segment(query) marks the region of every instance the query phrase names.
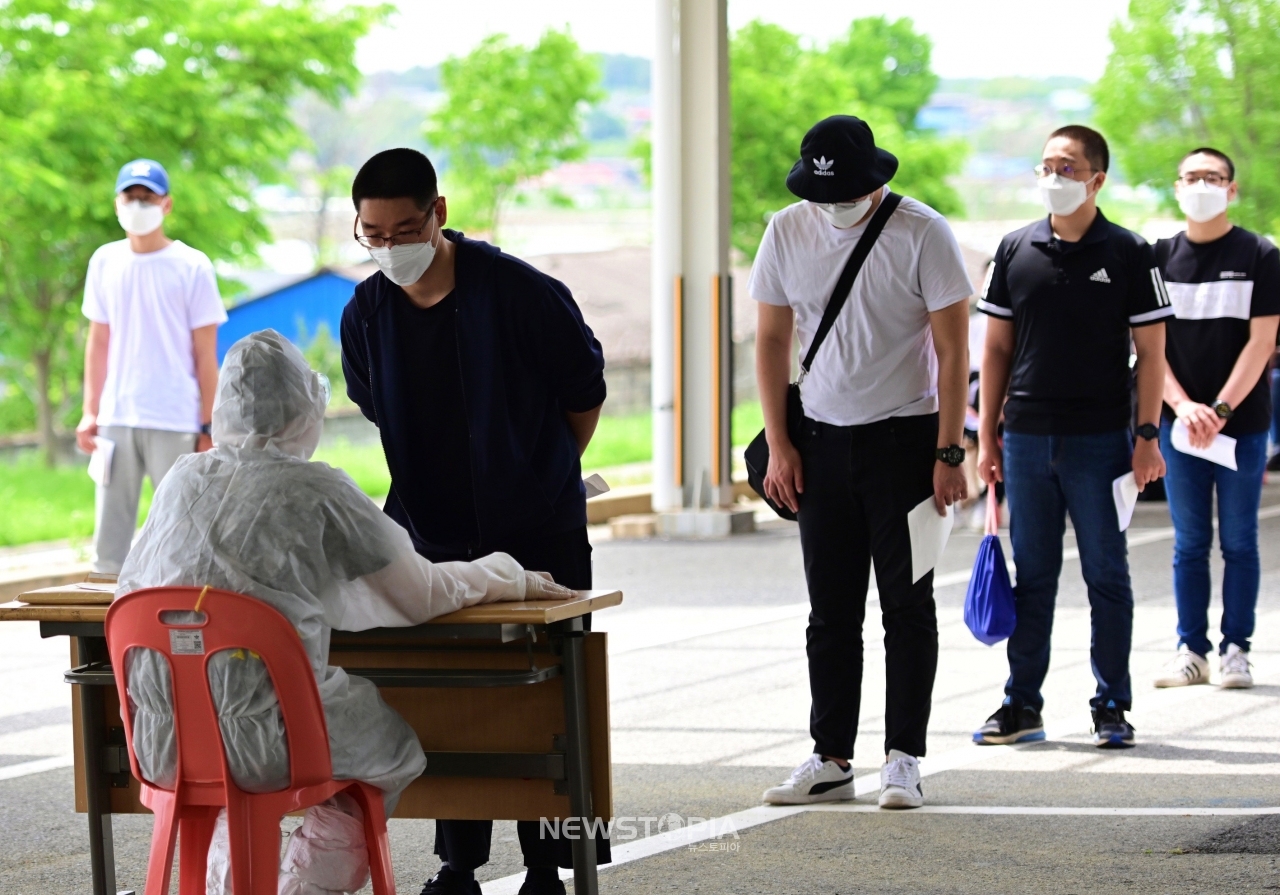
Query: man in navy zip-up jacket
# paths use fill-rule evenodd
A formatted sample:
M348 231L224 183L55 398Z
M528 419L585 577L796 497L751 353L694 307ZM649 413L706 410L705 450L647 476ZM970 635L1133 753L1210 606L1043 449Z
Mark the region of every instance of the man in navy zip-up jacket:
M448 214L429 159L412 149L394 149L373 156L352 183L357 237L381 268L359 286L344 312L340 330L348 395L378 427L392 480L384 511L408 531L418 552L432 561L468 560L499 551L511 554L527 568L550 572L558 583L581 590L592 586L580 457L592 436L606 392L602 350L565 285L489 244L443 228ZM439 820L434 850L446 863L422 894L475 893L474 869L487 861L492 822ZM568 866L568 840L541 839L537 823L523 822L517 826L529 874L521 893L564 892L554 866Z

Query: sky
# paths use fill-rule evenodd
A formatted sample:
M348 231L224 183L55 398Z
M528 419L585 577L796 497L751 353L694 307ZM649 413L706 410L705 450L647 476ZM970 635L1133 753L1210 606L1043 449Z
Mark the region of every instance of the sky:
M1024 0L832 0L728 0L731 30L757 18L780 25L820 44L842 33L851 19L867 15L908 16L933 40L933 69L939 75L947 78L1069 75L1094 80L1101 75L1110 49L1109 28L1127 10L1127 0L1079 0L1046 17L1046 7ZM398 0L399 13L360 42L357 62L364 73L435 64L452 55L463 55L488 34L503 32L519 43L533 43L546 28L568 25L581 46L588 51L651 56L656 0Z

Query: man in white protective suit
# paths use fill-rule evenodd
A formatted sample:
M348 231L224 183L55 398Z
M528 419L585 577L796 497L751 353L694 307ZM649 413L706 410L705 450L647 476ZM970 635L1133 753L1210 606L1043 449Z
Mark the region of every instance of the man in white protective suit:
M278 333L267 329L239 340L226 355L213 412L213 450L180 458L156 492L148 520L121 571L117 595L156 585L210 586L256 597L281 612L294 626L311 661L324 707L335 779L361 780L382 789L388 815L402 792L425 768L424 754L413 730L379 695L373 684L327 664L331 628L350 631L417 624L466 606L503 600L562 599L573 594L540 573L526 571L507 554L495 553L477 561L433 564L416 554L406 531L382 513L345 472L309 459L319 442L329 391L326 379L309 368L301 352ZM290 782L283 721L264 663L250 652L226 649L210 658L210 680L233 780L246 792L282 790ZM367 881L369 868L358 808L350 797L342 795L310 810L290 839L280 877L280 895L322 895L359 890ZM138 765L148 782L172 788L176 778L176 754L168 666L151 650L133 649L125 662ZM229 891L228 843L224 810L210 849L207 892L218 895Z

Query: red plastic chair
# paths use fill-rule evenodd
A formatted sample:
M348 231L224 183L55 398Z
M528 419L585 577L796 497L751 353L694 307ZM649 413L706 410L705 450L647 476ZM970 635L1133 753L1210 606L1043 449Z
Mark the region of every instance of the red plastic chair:
M382 795L379 789L357 781L333 779L326 724L314 674L298 635L283 615L261 601L231 592L195 587L166 587L139 590L114 601L106 614L105 630L121 706L128 706L125 676L127 651L135 647L147 647L165 655L171 672L177 749L177 783L171 792L143 780L136 760L130 712L122 711L133 775L141 781L141 801L156 814L145 895L168 895L175 843L180 829L179 892L183 895L204 895L207 854L219 808L227 807L232 885L236 895L276 895L281 855L281 819L285 814L312 806L346 790L362 808L374 895L395 895ZM245 793L235 785L227 766L220 729L207 676L206 663L218 650L240 648L254 651L264 660L276 691L287 734L291 780L288 789L264 794ZM199 609L205 618L197 624L170 624L161 620L162 611Z

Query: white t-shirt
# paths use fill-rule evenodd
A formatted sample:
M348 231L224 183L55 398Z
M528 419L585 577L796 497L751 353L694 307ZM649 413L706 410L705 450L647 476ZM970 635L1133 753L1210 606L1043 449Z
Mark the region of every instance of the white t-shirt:
M90 321L110 325L107 374L98 414L98 424L194 433L200 430L200 392L194 364L192 330L227 321L212 264L205 254L177 240L158 252L133 253L126 239L101 246L89 261L82 312Z
M938 410L936 358L927 314L968 298L973 292L958 244L942 215L921 203L905 196L885 227L857 277L849 297L823 343L801 388L806 417L837 426L861 425L896 416L924 415ZM813 204L801 201L776 213L769 222L751 272L748 289L755 301L793 308L800 340L799 358L805 357L836 283L866 224L844 230L833 227Z

